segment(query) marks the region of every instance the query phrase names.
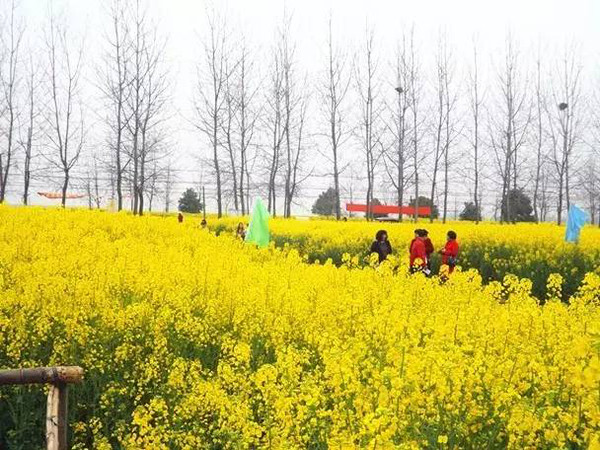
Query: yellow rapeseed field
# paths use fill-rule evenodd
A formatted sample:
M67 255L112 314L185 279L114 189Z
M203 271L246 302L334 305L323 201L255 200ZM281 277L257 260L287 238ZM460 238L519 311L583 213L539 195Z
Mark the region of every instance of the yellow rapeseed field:
M378 229L382 228L387 230L396 255L400 258L407 258L409 244L417 227L428 229L436 250L444 245L446 232L451 229L458 233L458 239L461 245L460 264L463 268L476 268L485 281L499 281L510 274L533 281L533 293L540 299L545 299L547 280L552 273L560 274L563 278L564 299L576 292L587 272L600 271L600 228L589 226L583 229L579 246L564 242L565 228L550 224L531 224L503 225L495 223L450 222L446 223L422 221L417 224L409 222L401 223L367 223L363 221L336 222L328 220L311 220L307 221L275 219L271 221L273 242L282 247L288 244L312 260L326 261L330 257L335 264L341 264L347 256L358 256L359 263L363 262ZM233 232L240 218L209 219L209 226L215 233ZM438 270L439 258L434 254L434 268Z
M404 256L378 267L357 263L364 241L358 228L372 235L375 225L273 221L274 235L307 226L312 238L350 249L339 267L331 261L312 265L294 248L259 250L238 241L228 232L218 237L189 220L180 225L174 217L144 217L88 211L0 207L0 368L64 364L79 364L86 370L86 382L70 392L71 441L74 449L373 448L600 448L600 275L590 271L567 303L560 301L565 280L559 275L549 276L545 306L531 293L532 281L507 275L501 282L484 283L476 270L457 271L448 282L407 275ZM0 389L0 448L39 448L43 441L44 397L39 387ZM516 226L509 230L492 225L466 226L457 230L466 250L469 239L506 247L531 260L559 256L563 247L551 226ZM403 224L388 231L399 248L406 244L410 234ZM589 254L581 250L582 259L598 253L598 232L590 230ZM541 255L527 255L533 241L545 242ZM434 241L441 242L446 226L431 227Z

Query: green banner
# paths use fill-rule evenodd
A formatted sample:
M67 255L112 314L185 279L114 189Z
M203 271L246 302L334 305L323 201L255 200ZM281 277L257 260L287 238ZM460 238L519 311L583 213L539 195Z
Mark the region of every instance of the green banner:
M263 248L268 246L270 237L268 224L269 214L261 199L262 198L257 198L255 202L253 211L248 231L246 236L245 241L251 243L255 243L258 247Z

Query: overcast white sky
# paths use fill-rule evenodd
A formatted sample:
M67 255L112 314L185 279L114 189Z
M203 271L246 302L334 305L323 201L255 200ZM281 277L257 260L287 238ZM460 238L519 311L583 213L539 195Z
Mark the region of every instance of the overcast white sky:
M433 58L438 32L445 28L453 45L459 72L464 69L470 57L472 40L475 35L479 43L482 63L487 66L496 55L501 55L506 33L509 29L517 38L524 54L534 50L540 42L542 51L549 59L569 40L580 43L586 75L589 79L598 72L597 60L600 55L600 0L330 0L213 0L217 9L227 11L235 30L243 30L249 42L257 49L258 55L266 55L273 42L275 29L280 22L285 6L293 15L293 39L297 44L298 67L306 71L309 81L316 81L325 56L325 40L328 15L332 12L335 25L335 38L352 52L363 37L367 23L375 29L380 60L387 64L386 57L392 58L395 42L402 32L414 24L421 57L426 65ZM201 137L193 133L183 117L190 115L193 93L193 81L200 53L198 35L203 29L206 0L150 0L151 9L162 31L169 39L168 59L173 74L174 97L173 108L177 114L172 124L179 162L182 182L178 189L183 190L184 184L199 179L199 164L193 156L206 146ZM89 68L99 59L98 46L107 22L104 0L54 0L57 9L63 8L73 28L86 35L87 47L86 58ZM22 0L30 30L42 24L47 10L47 0ZM326 188L329 183L320 177L309 181L305 194L313 200L320 188ZM94 96L90 78L89 95ZM266 60L259 60L260 65L266 66ZM93 71L88 71L88 76L93 79Z

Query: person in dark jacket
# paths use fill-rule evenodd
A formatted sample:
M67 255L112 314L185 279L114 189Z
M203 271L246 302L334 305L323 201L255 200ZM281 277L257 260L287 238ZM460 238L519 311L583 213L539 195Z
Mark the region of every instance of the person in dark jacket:
M240 222L237 227L236 231L236 235L240 240L244 241L246 236L246 229L243 223L241 222Z
M180 212L177 217L179 223L182 223L184 219L184 217L182 213Z
M392 252L391 244L388 239L388 233L384 230L379 230L376 234L375 240L372 244L370 249L371 253L377 253L379 258L379 263L383 262Z

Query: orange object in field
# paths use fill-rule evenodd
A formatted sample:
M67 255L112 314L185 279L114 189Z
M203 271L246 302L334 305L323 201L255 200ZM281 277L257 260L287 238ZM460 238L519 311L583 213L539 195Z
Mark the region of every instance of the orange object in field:
M49 199L62 199L62 193L50 192L38 192L38 196L39 195ZM66 198L71 199L78 199L86 197L86 195L82 194L68 194L67 193Z

